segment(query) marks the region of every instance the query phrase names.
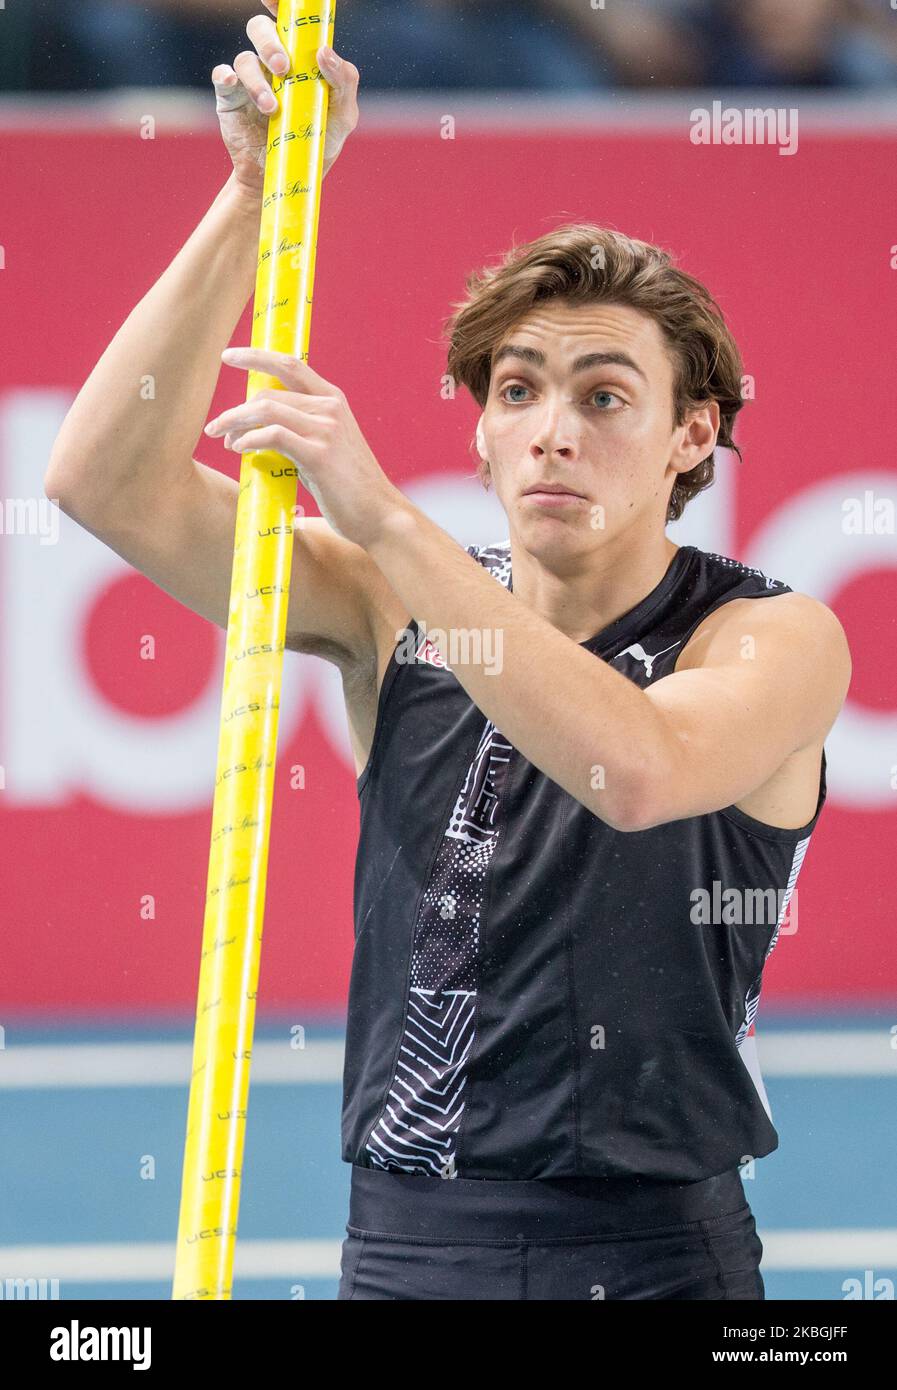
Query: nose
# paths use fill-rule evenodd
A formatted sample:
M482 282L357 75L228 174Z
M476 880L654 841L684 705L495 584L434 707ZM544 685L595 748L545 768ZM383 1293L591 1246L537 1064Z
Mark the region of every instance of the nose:
M531 440L530 449L531 455L536 459L554 455L569 461L576 458L578 446L577 422L572 404L565 399L556 395L550 395L546 398Z

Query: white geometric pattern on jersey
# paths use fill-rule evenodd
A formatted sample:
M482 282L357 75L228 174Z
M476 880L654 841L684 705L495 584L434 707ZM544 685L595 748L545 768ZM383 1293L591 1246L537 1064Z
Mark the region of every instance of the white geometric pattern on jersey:
M748 566L734 559L711 552L705 552L708 557L717 561L727 568L740 570L744 573L764 579L767 588L786 587L784 582L767 576L757 568Z
M780 931L811 837L807 836L796 843L792 864L773 935L764 957L764 966L776 944ZM761 977L758 976L748 990L745 1001L745 1017L736 1035L736 1046L740 1047L754 1021L759 1003L761 990Z
M366 1144L372 1167L408 1173L454 1176L455 1140L463 1112L464 1067L474 1036L473 1023L475 993L411 990L408 1003L408 1015L397 1068L383 1112Z
M511 563L510 540L479 548L475 546L467 547L469 553L478 554L479 559L500 583L505 587L509 587L511 574Z
M490 720L486 722L449 820L421 902L415 927L405 1025L393 1078L385 1106L365 1145L372 1168L456 1178L457 1137L464 1110L465 1066L474 1040L480 917L487 870L498 840L497 812L512 749ZM492 574L508 588L510 577L510 557L503 547L490 547L480 552Z
M492 785L491 760L507 760L510 755L510 745L503 741L490 720L485 725L472 763L457 801L445 833L450 838L480 845L487 843L494 830L494 821L498 800Z

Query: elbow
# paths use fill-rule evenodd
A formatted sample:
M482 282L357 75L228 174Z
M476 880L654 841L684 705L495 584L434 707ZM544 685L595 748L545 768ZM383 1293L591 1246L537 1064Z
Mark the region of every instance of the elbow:
M48 470L44 476L43 483L44 493L45 497L57 505L61 510L65 510L62 498L62 491L57 475Z
M646 830L664 823L669 817L663 814L659 801L657 779L649 775L633 773L627 780L626 786L611 796L604 790L593 793L589 809L610 828L625 833L634 833Z
M66 511L66 505L63 499L63 489L60 475L49 468L44 476L43 485L45 497L55 504L62 511Z
M44 495L63 510L65 510L64 495L70 490L71 464L67 465L58 448L58 442L52 449L43 480Z
M612 819L605 816L600 817L615 830L628 834L644 831L664 822L662 818L640 805L625 807L615 811Z
M63 512L79 522L84 518L97 513L96 481L92 478L85 459L59 448L58 440L50 455L43 480L44 495Z
M658 812L651 804L642 804L632 809L615 828L627 833L646 831L664 823L669 818Z
M43 484L45 496L66 512L69 502L80 496L91 475L91 462L101 455L102 446L95 440L86 440L72 428L71 410L63 421L51 447L44 475Z

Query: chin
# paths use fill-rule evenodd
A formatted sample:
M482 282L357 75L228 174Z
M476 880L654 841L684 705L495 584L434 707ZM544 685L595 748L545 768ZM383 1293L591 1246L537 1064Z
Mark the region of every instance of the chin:
M606 538L606 532L592 528L589 524L587 515L576 520L559 518L548 515L524 519L518 524L517 535L529 553L546 558L565 556L572 557L586 554L601 546Z

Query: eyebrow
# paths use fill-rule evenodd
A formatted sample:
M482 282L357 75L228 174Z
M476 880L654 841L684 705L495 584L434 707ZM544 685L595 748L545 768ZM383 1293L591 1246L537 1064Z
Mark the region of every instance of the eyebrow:
M647 381L646 374L626 352L595 352L578 357L572 364L572 373L578 373L598 366L615 365L623 366L634 372ZM545 354L537 349L515 345L505 345L496 352L493 362L493 371L505 358L516 358L543 370L546 364Z

